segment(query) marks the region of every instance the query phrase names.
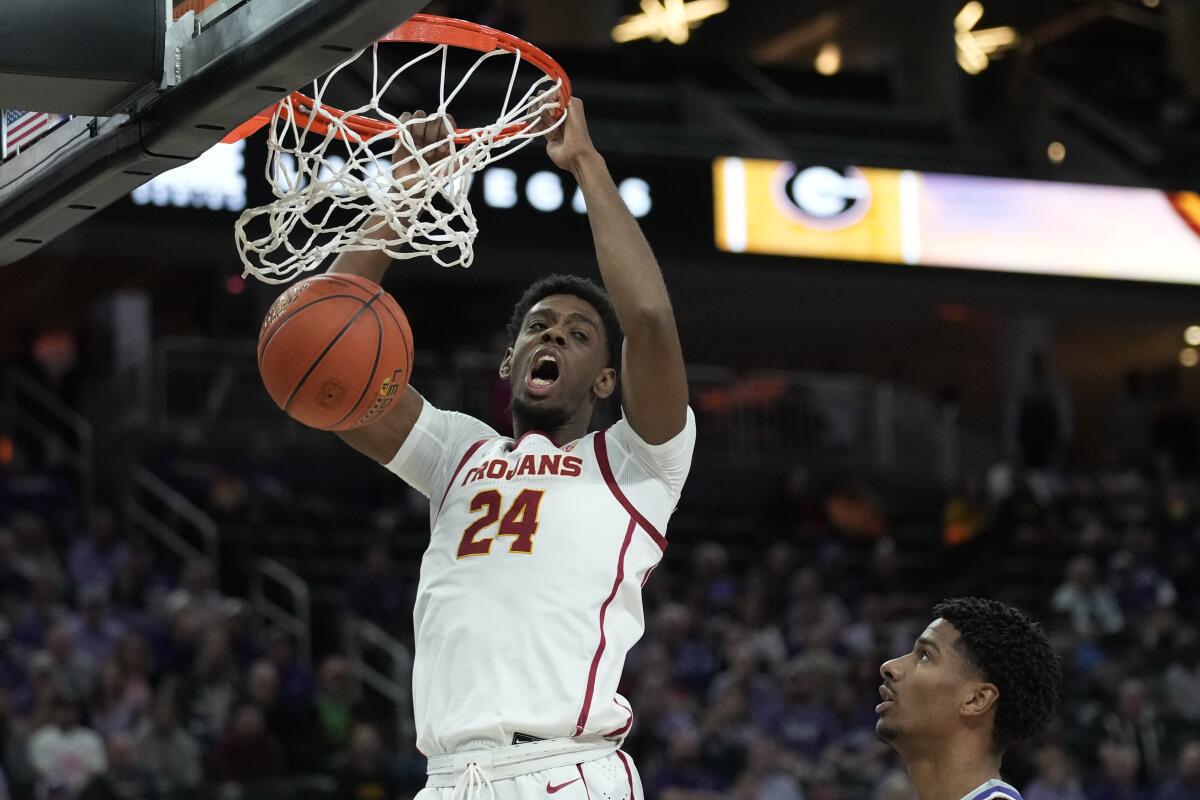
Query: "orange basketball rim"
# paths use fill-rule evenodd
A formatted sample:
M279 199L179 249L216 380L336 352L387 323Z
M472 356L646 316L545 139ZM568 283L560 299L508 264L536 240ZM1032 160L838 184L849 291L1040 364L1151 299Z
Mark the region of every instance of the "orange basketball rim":
M483 25L463 20L427 14L415 14L405 23L380 39L380 43L418 43L453 46L485 53L501 50L514 54L560 83L561 104L555 113L556 118L568 106L571 96L571 85L565 70L543 50L514 35ZM325 122L324 117L339 117L342 125L365 139L398 130L396 126L384 121L360 115L350 115L325 103L320 104L321 113L316 113L318 102L301 91L295 91L282 101L269 107L229 133L222 141L228 143L239 141L254 133L270 122L277 108L294 119L297 125L324 136L332 127L335 137L346 139L344 131ZM524 132L533 122L523 121L505 127L493 136L497 141ZM475 128L456 128L455 142L464 145L480 133Z

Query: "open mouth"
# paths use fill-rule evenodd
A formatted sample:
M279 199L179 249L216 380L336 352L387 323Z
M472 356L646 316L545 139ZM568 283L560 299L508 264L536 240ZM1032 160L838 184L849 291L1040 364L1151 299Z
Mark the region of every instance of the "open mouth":
M892 707L895 701L895 697L891 690L885 686L881 685L879 690L882 702L876 706L876 714L882 714Z
M527 385L536 394L541 394L553 387L557 382L561 374L559 361L552 352L544 352L535 356L531 365Z

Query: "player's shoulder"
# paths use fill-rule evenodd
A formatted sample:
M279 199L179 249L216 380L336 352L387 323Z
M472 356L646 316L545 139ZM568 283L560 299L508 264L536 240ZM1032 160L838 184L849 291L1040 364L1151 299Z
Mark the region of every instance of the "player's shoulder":
M683 427L673 437L662 443L652 444L643 439L629 422L627 417L623 416L608 428L600 433L606 440L615 442L630 449L650 453L665 453L680 450L692 451L696 436L696 420L692 408L687 406Z

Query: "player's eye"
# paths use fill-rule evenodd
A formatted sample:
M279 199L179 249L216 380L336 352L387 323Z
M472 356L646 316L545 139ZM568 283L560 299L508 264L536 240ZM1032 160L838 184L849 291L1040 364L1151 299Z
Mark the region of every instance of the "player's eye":
M539 321L531 322L527 329L531 330L540 330L545 328L546 326L545 324Z
M574 331L574 336L580 341L585 343L589 340L586 334L580 331Z
M926 648L922 647L917 650L917 652L919 661L929 661L929 652Z

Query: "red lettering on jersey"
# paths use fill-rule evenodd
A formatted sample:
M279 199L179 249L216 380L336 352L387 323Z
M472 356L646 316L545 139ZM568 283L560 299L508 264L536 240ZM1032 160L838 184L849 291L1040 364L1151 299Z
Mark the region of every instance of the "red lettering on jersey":
M538 468L538 475L558 475L561 458L561 454L553 455L541 455L540 462Z
M504 497L497 491L492 489L480 492L471 501L469 507L472 512L484 511L483 516L473 522L463 533L457 552L457 559L488 554L494 538L501 536L508 536L514 539L509 549L510 553L532 554L533 538L538 529L540 505L544 491L528 489L521 491L501 520L500 515ZM495 537L476 538L487 528L499 521L499 526Z
M515 537L509 551L511 553L532 553L532 540L538 529L538 515L543 491L526 489L520 493L500 523L497 536L510 536Z
M497 479L505 476L507 469L507 463L503 460L496 459L489 462L486 466L486 475L490 478Z
M526 454L522 459L519 466L516 471L515 476L528 475L537 475L536 462L535 457L530 454Z
M478 468L470 468L465 475L463 480L460 485L461 486L465 485L473 480L477 479L479 470Z
M563 458L561 475L567 477L577 477L581 475L582 469L582 458L574 456L567 456Z
M472 512L484 510L484 515L471 524L464 532L458 548L457 559L473 556L487 555L494 540L492 537L476 540L476 536L488 527L496 523L499 518L503 499L499 492L495 490L486 490L476 495L472 500L469 507Z

